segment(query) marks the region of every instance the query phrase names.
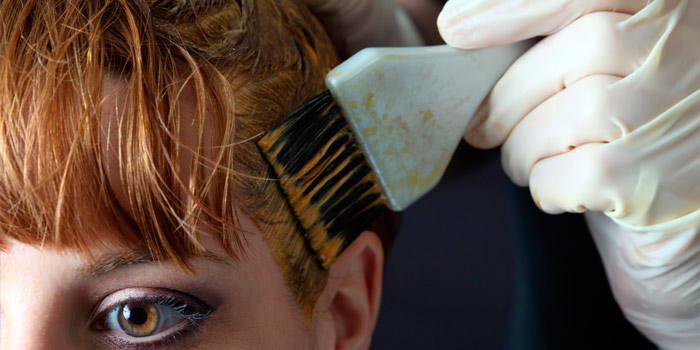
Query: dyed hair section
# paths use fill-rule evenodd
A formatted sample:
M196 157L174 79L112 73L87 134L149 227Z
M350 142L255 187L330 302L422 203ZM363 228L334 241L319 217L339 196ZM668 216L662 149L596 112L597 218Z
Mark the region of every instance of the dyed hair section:
M304 313L310 318L316 298L325 285L327 274L316 260L254 141L293 109L322 90L324 76L338 59L323 28L299 0L170 0L150 1L104 0L4 0L0 6L0 243L7 244L9 240L75 250L85 254L104 243L103 237L88 227L89 215L99 215L101 220L125 229L114 239L125 247L150 250L157 260L173 260L187 269L187 258L201 254L197 227L214 227L223 246L234 256L239 255L244 233L238 232L236 208L240 208L259 225L287 282ZM120 123L122 132L117 150L106 150L100 125L105 78L112 76L126 87L126 116ZM107 179L106 152L118 152L120 180L127 194L131 215L115 200ZM193 86L197 103L193 125L182 122L180 98L183 86ZM184 142L178 137L186 128L195 129L195 142ZM96 209L89 214L75 209L87 206ZM190 159L187 166L178 161L183 158Z

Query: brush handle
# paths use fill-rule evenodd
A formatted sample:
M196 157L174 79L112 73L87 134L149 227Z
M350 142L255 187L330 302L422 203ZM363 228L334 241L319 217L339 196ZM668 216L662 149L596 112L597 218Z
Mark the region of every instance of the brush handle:
M403 210L435 186L443 174L473 115L495 83L514 61L533 45L533 40L504 46L474 50L460 50L447 46L399 48L369 48L359 52L332 70L326 77L326 84L343 111L356 137L378 177L391 208L396 211Z

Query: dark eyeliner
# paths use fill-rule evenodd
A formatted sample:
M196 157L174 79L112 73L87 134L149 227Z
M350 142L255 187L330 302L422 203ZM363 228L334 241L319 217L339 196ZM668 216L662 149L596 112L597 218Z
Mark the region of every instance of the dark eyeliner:
M133 288L116 292L107 297L98 307L101 310L97 312L92 329L106 333L102 335L104 341L121 349L153 349L162 348L177 343L183 338L192 333L199 327L201 322L209 317L214 310L198 298L175 290L156 288ZM112 311L131 303L146 303L169 308L183 318L183 324L171 328L174 330L166 329L166 334L159 339L147 342L133 342L128 340L129 336L125 334L119 336L111 333L107 326L107 317ZM110 301L110 299L117 299L117 301ZM120 298L121 294L125 296Z

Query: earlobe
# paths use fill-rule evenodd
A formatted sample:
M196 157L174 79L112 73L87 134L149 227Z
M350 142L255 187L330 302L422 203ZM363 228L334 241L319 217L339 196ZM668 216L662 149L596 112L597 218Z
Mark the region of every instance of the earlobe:
M364 231L342 254L329 270L329 277L327 285L318 302L318 310L325 310L326 314L325 320L332 321L333 327L327 327L328 331L334 332L333 348L346 350L357 349L368 349L376 322L381 295L381 288L384 257L381 241L373 231Z

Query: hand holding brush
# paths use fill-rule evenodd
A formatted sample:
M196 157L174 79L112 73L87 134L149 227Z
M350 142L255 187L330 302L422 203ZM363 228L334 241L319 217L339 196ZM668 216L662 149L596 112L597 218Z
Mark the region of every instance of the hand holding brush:
M548 35L515 63L494 87L487 102L480 108L467 131L466 140L478 148L491 148L501 145L504 170L516 184L529 187L536 205L548 213L583 212L599 251L616 299L628 319L646 336L663 348L698 349L700 345L700 19L700 1L564 0L543 0L512 3L508 1L451 0L445 7L438 21L442 35L449 44L467 49L506 44L537 35Z

